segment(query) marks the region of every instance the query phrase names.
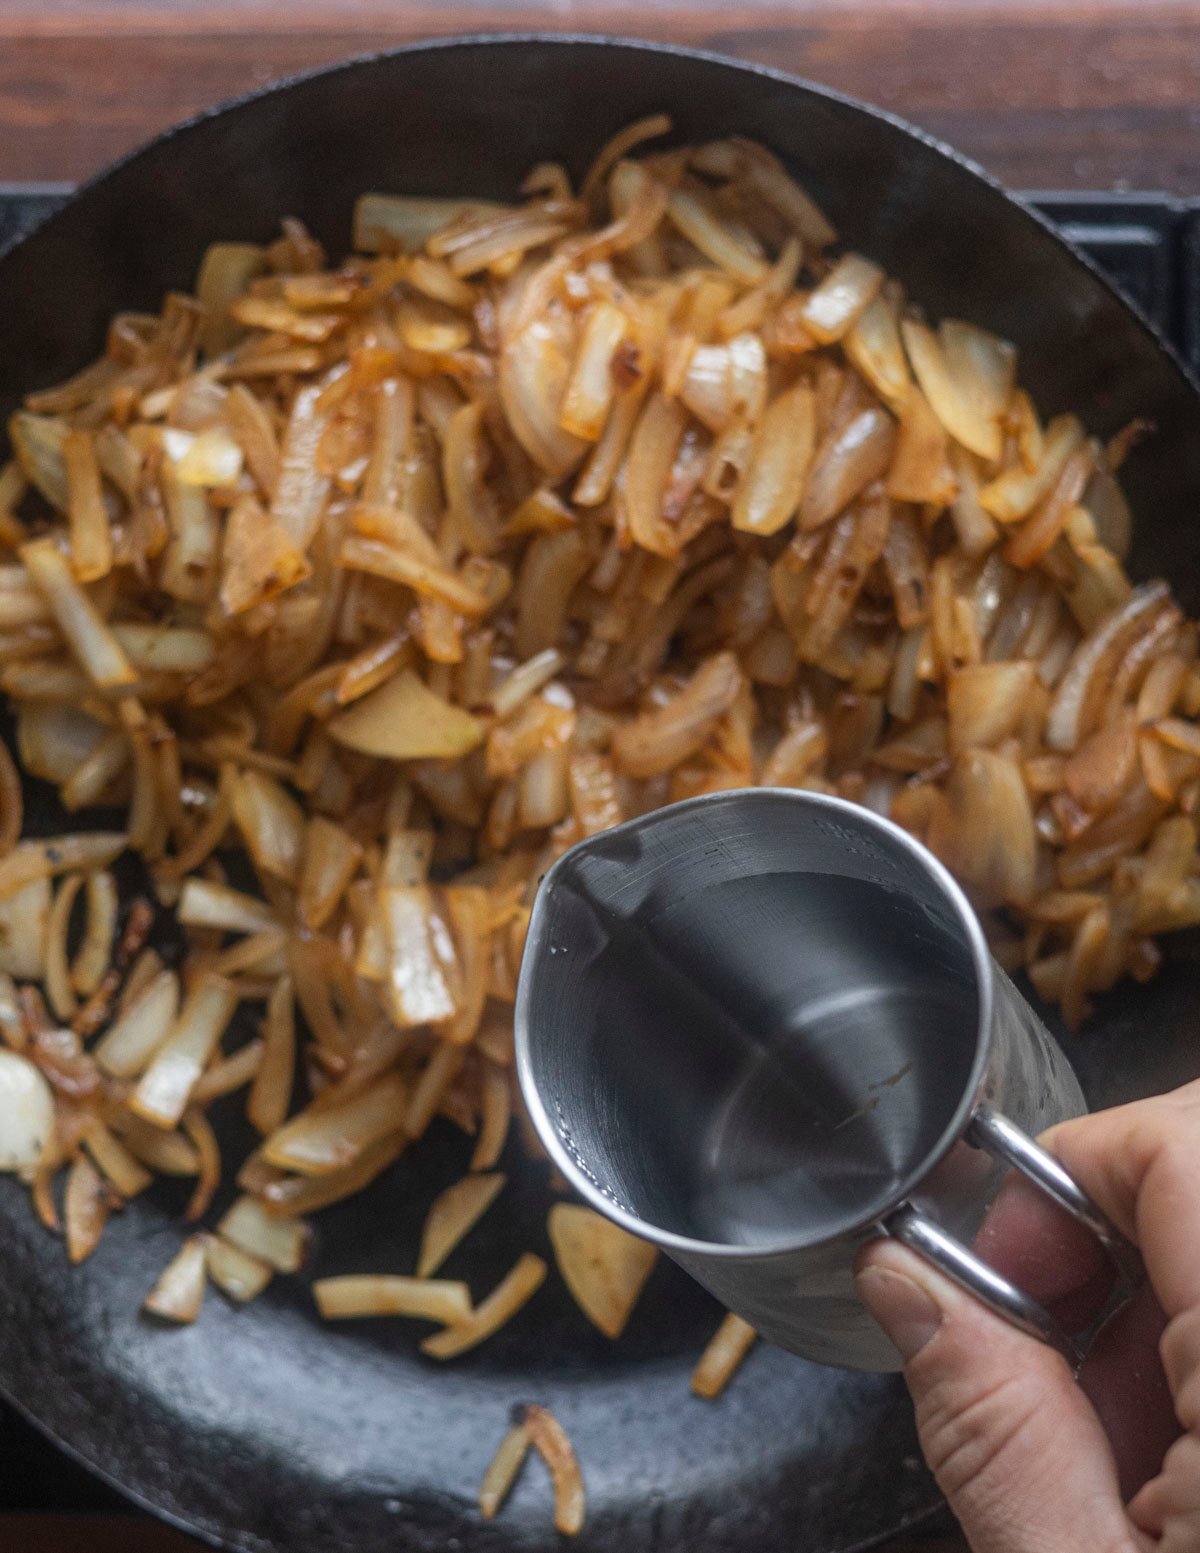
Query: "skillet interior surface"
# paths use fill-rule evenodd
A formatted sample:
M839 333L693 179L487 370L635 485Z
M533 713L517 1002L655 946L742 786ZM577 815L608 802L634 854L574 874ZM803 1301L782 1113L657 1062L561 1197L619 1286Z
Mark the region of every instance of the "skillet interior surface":
M899 1381L819 1369L760 1345L717 1406L689 1397L689 1369L720 1312L675 1268L661 1263L621 1344L594 1333L554 1278L493 1342L446 1369L419 1358L411 1322L321 1328L307 1286L311 1277L340 1271L411 1271L416 1235L432 1196L466 1168L467 1145L445 1124L364 1196L320 1216L311 1267L237 1313L212 1294L196 1326L171 1332L138 1317L139 1303L180 1240L171 1193L140 1199L114 1221L97 1255L78 1271L34 1221L22 1188L0 1180L0 1385L45 1430L136 1500L218 1542L253 1550L538 1549L555 1545L544 1477L528 1470L498 1521L480 1521L473 1496L514 1401L543 1401L555 1410L579 1449L590 1510L580 1548L744 1549L772 1545L829 1553L871 1545L938 1501L918 1461L909 1405ZM774 74L665 48L560 39L475 40L410 49L317 74L232 106L165 137L95 183L0 261L0 411L7 415L23 391L58 380L96 353L115 310L157 305L165 288L190 286L202 248L216 238L268 239L284 214L300 214L335 254L347 246L353 197L363 189L510 196L530 164L554 156L578 177L603 139L631 118L666 108L683 140L737 132L765 141L813 189L844 237L895 272L933 315L961 314L1005 334L1021 347L1024 378L1046 414L1071 406L1100 434L1147 415L1159 430L1131 459L1126 483L1139 527L1134 572L1168 575L1188 608L1200 605L1200 574L1190 536L1200 496L1200 408L1185 375L1106 283L1023 208L943 148L879 114ZM1157 982L1109 996L1085 1038L1068 1044L1095 1105L1151 1092L1200 1074L1189 1025L1200 993L1200 950L1181 938ZM545 1182L513 1157L509 1189L446 1268L485 1293L523 1248L544 1253ZM250 1144L234 1101L221 1130L231 1158ZM42 830L60 823L40 786L30 808Z

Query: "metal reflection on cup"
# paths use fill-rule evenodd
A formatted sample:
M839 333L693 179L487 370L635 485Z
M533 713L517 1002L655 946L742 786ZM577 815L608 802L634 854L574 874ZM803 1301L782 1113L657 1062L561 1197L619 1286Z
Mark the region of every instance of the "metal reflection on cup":
M875 1371L899 1368L898 1357L853 1293L852 1269L859 1247L881 1233L900 1237L1012 1322L1079 1361L1080 1345L1041 1307L969 1249L1009 1165L1020 1168L1102 1238L1129 1284L1137 1259L1057 1162L1031 1136L1086 1109L1082 1092L1062 1051L989 952L980 925L959 887L927 850L888 821L839 799L792 790L755 789L715 794L661 809L575 846L546 875L533 912L517 1000L517 1062L530 1114L549 1152L586 1201L624 1227L657 1243L725 1304L782 1347L821 1362Z

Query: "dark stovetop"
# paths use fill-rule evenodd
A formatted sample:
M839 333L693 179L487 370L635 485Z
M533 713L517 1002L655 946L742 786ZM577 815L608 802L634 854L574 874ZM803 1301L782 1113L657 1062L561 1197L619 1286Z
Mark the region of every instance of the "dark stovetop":
M1065 234L1104 267L1179 350L1194 371L1200 374L1200 202L1186 202L1154 194L1036 194L1026 196L1061 227ZM46 1444L37 1433L0 1402L0 1511L110 1509L123 1507L124 1501ZM60 204L68 193L66 189L0 184L0 248ZM36 1409L36 1397L27 1400Z

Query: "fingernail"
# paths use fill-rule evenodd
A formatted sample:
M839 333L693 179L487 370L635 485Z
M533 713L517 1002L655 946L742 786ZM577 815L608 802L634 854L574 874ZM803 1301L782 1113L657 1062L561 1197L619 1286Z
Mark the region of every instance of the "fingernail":
M942 1312L931 1296L918 1284L904 1275L885 1268L869 1267L858 1273L855 1281L859 1297L907 1363L916 1357L936 1333L941 1323Z

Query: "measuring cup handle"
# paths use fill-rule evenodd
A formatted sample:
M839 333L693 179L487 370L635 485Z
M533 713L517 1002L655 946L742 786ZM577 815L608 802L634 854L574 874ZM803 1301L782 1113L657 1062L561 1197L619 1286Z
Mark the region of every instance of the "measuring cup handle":
M1120 1275L1112 1298L1089 1330L1078 1339L1067 1332L1049 1311L992 1268L933 1219L907 1203L901 1206L882 1223L885 1231L911 1247L1014 1326L1059 1351L1076 1370L1085 1356L1090 1338L1141 1282L1144 1276L1138 1252L1082 1190L1061 1164L1014 1123L988 1106L979 1107L965 1135L968 1142L1020 1170L1098 1238Z
M978 1108L967 1130L968 1142L1007 1162L1039 1186L1063 1208L1092 1232L1104 1248L1130 1292L1144 1281L1144 1270L1139 1252L1092 1201L1057 1159L1002 1114L985 1105Z

